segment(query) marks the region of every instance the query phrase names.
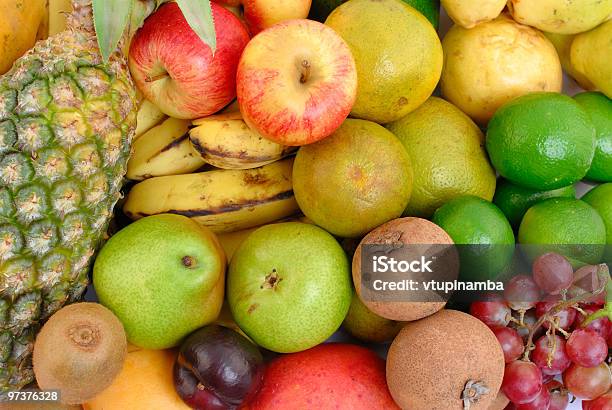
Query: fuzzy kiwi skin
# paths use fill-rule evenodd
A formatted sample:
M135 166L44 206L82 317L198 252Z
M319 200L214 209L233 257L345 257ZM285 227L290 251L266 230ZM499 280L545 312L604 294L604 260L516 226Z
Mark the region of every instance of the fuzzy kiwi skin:
M502 382L505 366L503 352L499 343L493 332L481 321L463 312L446 309L424 319L406 324L391 344L388 354L386 368L387 383L392 396L400 407L406 409L451 410L464 410L463 402L460 398L468 381L483 382L490 391L482 396L479 401L471 404L470 410L488 410L491 404L495 401Z
M377 315L390 320L399 321L414 321L431 315L444 308L447 302L433 292L430 296L432 301L425 302L405 302L397 301L389 302L365 300L361 295L361 256L363 244L390 244L389 240L400 242L407 245L413 244L442 245L453 244L451 237L439 226L425 219L413 217L405 217L392 220L374 229L362 239L354 254L352 262L352 271L353 281L358 295L367 308ZM433 301L436 297L440 301ZM455 277L459 276L457 271Z
M77 303L63 308L54 314L46 323L37 336L33 353L33 366L38 385L44 390L59 390L61 402L67 404L78 404L89 400L108 387L121 370L127 354L127 342L125 332L121 323L111 311L99 304L93 303Z

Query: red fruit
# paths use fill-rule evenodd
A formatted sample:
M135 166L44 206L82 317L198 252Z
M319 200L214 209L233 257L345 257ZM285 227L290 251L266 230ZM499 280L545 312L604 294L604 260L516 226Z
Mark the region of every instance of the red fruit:
M612 391L608 391L608 392L591 401L585 401L587 400L582 401L582 410L612 410Z
M600 289L603 283L600 283L600 279L598 275L598 267L594 265L580 267L574 274L573 285L568 293L569 298L587 293L591 294ZM589 301L591 302L603 304L605 301L605 292L604 292Z
M547 253L538 257L533 264L533 277L535 282L542 291L549 294L558 294L563 290L569 288L572 284L574 276L573 268L567 259L561 255L554 253Z
M538 319L535 312L535 309L529 309L523 316L523 324L526 326L521 326L515 321L510 322L509 326L515 329L523 339L524 342L526 342L531 328L534 326ZM545 330L541 326L534 332L534 340L543 334ZM520 320L520 315L514 313L513 316L517 321Z
M571 361L566 352L566 343L564 339L558 335L550 336L544 335L535 342L535 348L531 354L531 360L539 367L543 374L552 375L557 375L562 373L571 365ZM548 363L548 359L552 354L552 359L550 365Z
M568 331L576 319L576 310L568 307L554 314L552 317L557 323L558 327ZM538 318L549 312L551 309L559 303L559 298L555 296L547 296L543 302L538 302L536 305L536 314ZM549 321L545 321L542 326L547 329L552 325Z
M575 396L582 399L590 400L594 400L608 391L612 385L612 378L609 366L605 363L598 365L600 366L588 368L573 364L567 369L563 375L563 381L568 390Z
M503 327L507 326L512 316L511 311L507 304L502 300L492 300L488 301L480 301L472 302L469 313L483 322L490 327Z
M506 365L504 376L501 389L511 402L518 404L523 404L528 403L536 399L542 388L542 373L534 363L518 360Z
M216 3L211 4L215 24L216 42L216 50L214 54L209 46L202 41L189 25L177 4L173 2L165 4L149 17L135 35L130 46L129 63L131 74L140 91L166 114L177 118L190 119L203 117L217 112L236 97L236 76L239 60L244 49L249 40L249 35L245 27L235 15Z
M525 275L517 275L510 280L506 286L504 292L504 296L508 302L508 305L515 310L527 310L533 308L538 300L540 300L540 290L539 288L531 276Z
M517 410L540 410L549 409L551 401L551 396L547 388L542 388L539 395L532 401L528 403L523 404L519 404L516 406Z
M509 363L519 358L524 351L523 339L516 330L506 327L498 327L492 329L502 348L504 355L505 362Z
M596 332L606 340L611 331L612 333L612 323L608 317L601 317L589 323L585 328L592 330ZM578 313L574 324L575 328L581 328L586 318L592 314L600 309L600 307L595 305L588 305L582 307L587 316L582 315L582 313Z
M551 400L548 410L565 410L569 403L569 395L566 389L564 389L562 383L556 380L553 380L545 384L545 388L550 392Z
M388 409L399 409L392 399L387 387L385 375L385 362L372 351L356 345L331 343L320 345L305 351L281 356L273 360L265 371L263 385L253 399L246 403L249 410L276 409L290 410L299 409L328 409L337 408L357 410Z
M605 339L593 330L585 329L577 329L572 332L566 344L566 351L569 358L575 363L583 367L593 367L599 365L606 359L608 352L608 347Z

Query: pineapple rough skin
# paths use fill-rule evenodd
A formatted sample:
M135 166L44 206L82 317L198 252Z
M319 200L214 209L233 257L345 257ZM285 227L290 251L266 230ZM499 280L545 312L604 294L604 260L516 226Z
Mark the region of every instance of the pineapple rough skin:
M65 304L79 300L87 286L89 266L105 232L115 204L119 197L136 123L136 97L125 59L118 53L112 56L109 63L104 63L99 53L93 28L90 0L74 0L74 13L68 19L68 30L39 43L16 63L11 70L0 78L0 393L10 389L18 389L33 381L31 355L36 333L41 323Z

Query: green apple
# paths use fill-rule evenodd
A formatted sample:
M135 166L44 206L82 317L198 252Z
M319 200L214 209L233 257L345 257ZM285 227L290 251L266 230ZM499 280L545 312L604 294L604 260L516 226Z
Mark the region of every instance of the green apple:
M374 343L383 343L392 341L402 328L406 322L390 320L382 317L369 310L368 308L354 292L348 313L343 323L343 328L350 334L356 338L365 342Z
M333 236L317 226L296 222L266 225L256 230L242 243L231 260L228 276L228 301L234 318L242 330L259 345L269 350L284 353L302 351L323 342L337 330L347 313L351 298L351 286L349 262L343 250Z
M124 325L128 341L133 344L147 349L163 349L177 345L189 333L217 319L223 302L226 259L222 249L214 234L191 219L179 215L161 214L141 219L126 227L110 238L100 252L95 262L93 277L94 286L100 302L114 313Z

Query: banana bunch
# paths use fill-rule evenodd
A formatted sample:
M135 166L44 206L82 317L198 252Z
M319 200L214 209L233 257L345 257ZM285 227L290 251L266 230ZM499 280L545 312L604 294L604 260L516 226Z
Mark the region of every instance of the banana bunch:
M133 144L133 152L128 163L127 177L132 180L141 180L157 176L185 174L198 170L205 164L201 157L192 149L187 132L191 121L172 118L168 118L159 125L155 126L136 139Z
M253 131L247 126L239 112L230 112L225 114L214 115L193 121L194 128L190 130L189 136L193 147L200 154L204 161L216 167L224 169L250 169L271 163L287 156L295 151L296 147L284 146L264 138Z
M272 222L296 214L299 209L293 194L292 179L293 158L287 158L258 168L238 170L225 170L219 169L192 174L155 177L142 181L131 188L122 211L131 219L138 219L146 216L163 213L172 213L188 216L217 233L232 232Z

